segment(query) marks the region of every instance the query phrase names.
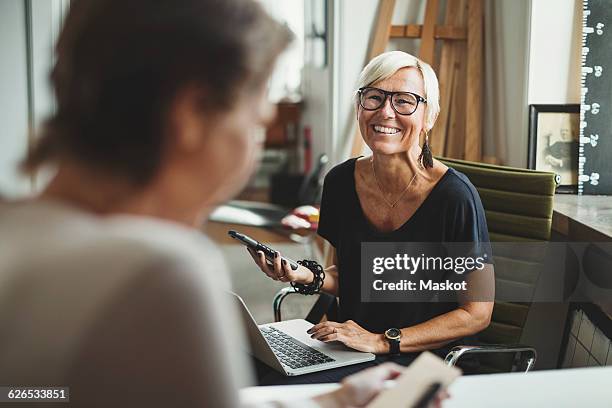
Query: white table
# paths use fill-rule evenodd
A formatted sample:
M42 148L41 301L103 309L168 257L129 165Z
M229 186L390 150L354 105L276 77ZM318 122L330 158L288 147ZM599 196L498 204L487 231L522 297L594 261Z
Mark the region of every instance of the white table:
M518 373L487 375L465 376L458 379L448 390L452 397L444 404L444 408L465 407L585 407L612 407L612 367L590 367L584 368L536 371L526 374Z
M452 384L449 390L451 397L443 403L444 408L475 408L510 407L514 408L531 407L589 407L612 407L612 366L608 367L596 367L556 370L536 371L527 374L517 373L467 376L461 377ZM240 395L243 401L255 402L272 401L288 401L298 398L306 398L336 389L339 384L318 384L316 385L304 385L252 387L241 390Z

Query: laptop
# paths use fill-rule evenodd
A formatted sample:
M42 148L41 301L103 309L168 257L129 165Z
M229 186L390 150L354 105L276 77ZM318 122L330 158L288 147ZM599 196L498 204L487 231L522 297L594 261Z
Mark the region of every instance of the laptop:
M240 311L248 334L252 355L259 360L276 370L288 376L295 376L370 361L375 358L375 354L353 350L338 342L332 344L313 339L306 332L313 324L303 319L295 319L274 323L258 325L251 314L241 297L234 293L230 293Z

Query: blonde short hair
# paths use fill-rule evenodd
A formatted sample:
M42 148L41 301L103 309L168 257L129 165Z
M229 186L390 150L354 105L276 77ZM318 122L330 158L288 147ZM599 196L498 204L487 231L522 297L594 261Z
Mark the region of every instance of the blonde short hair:
M425 129L430 130L433 126L440 111L439 100L439 88L437 76L431 66L414 56L405 52L399 51L390 51L379 55L372 59L365 67L360 74L357 85L358 89L364 87L369 86L375 82L389 78L400 69L410 67L415 67L420 71L423 78L425 94L423 97L428 101L425 105ZM355 93L355 100L359 104L359 95L357 91Z

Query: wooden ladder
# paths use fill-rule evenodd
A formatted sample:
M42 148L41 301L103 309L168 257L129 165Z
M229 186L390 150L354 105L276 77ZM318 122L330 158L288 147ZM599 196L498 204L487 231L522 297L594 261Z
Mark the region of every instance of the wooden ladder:
M367 56L368 61L385 51L390 38L421 38L419 58L428 63L436 70L440 85L440 114L430 134L430 143L434 155L477 161L482 160L482 121L483 45L483 0L447 0L444 25L436 25L439 9L439 0L427 0L423 24L392 25L392 18L396 0L380 0L374 34ZM362 153L364 145L358 125L352 138L351 158ZM439 65L435 60L435 40L444 40L441 48Z

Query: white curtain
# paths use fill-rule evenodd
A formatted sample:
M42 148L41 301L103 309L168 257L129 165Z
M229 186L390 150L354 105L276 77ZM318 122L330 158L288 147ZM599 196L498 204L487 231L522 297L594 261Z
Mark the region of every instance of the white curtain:
M528 123L528 108L527 101L528 79L529 12L530 8L529 0L486 0L485 5L484 55L485 71L483 99L483 156L495 157L498 163L515 166L525 166L527 154L526 144Z

